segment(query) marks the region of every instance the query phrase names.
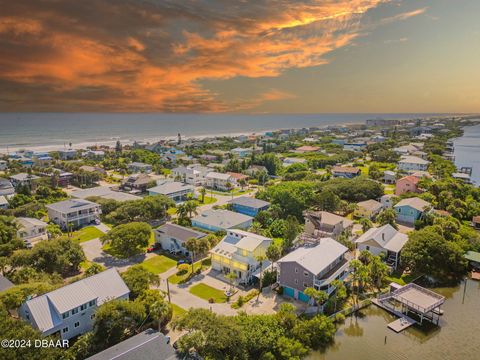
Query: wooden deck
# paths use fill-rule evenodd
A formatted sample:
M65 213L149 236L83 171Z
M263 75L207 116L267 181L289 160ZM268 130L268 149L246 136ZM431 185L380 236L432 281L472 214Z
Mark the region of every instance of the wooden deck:
M399 317L400 318L388 324L387 327L398 333L411 326L417 323L417 321L398 311L391 308L387 306L377 299L372 299L372 303L381 308Z
M389 328L398 333L416 323L416 321L404 315L404 316L392 322L387 325L388 327Z

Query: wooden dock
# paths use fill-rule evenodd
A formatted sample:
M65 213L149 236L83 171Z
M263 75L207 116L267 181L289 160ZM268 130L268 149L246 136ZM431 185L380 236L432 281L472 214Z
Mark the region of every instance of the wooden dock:
M411 326L417 323L417 321L409 317L401 312L387 306L377 299L371 299L372 303L381 308L399 317L400 318L392 322L387 325L390 329L398 333Z
M416 323L416 321L406 316L404 316L392 322L387 325L388 327L389 328L398 333Z

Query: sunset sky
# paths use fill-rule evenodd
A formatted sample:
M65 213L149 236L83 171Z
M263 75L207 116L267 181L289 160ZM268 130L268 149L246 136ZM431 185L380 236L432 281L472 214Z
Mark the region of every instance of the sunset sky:
M100 111L283 113L368 112L480 112L480 0L254 0L152 0L148 1L132 0L0 0L0 111Z

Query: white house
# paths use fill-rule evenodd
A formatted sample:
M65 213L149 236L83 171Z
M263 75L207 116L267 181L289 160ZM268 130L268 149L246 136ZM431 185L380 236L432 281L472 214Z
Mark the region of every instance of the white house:
M271 243L272 239L245 231L239 230L229 229L226 236L210 251L212 262L212 268L225 274L232 272L235 274L239 283L250 283L256 273L260 271L260 262L256 259L260 256L264 256L267 249ZM266 267L270 264L265 261L262 268Z
M153 169L152 165L139 162L133 162L127 165L127 167L129 172L132 173L144 173L146 174L151 173Z
M232 188L233 187L235 186L236 182L233 176L227 173L210 172L206 175L205 179L205 183L208 188L225 191L229 190L228 184L230 184Z
M10 181L4 178L0 178L0 195L6 196L15 194L15 189L13 185L12 185Z
M17 225L18 223L17 237L23 240L27 244L33 245L32 243L39 241L48 239L47 228L47 223L37 219L33 218L24 217L20 217L16 219Z
M0 171L3 171L7 169L7 161L5 160L0 160Z
M196 169L191 167L180 166L173 169L172 170L172 175L176 178L180 178L182 182L192 185L197 186L202 184L205 180L204 174L200 171Z
M205 233L188 228L176 224L168 223L154 230L155 238L156 243L159 243L164 250L182 254L188 256L189 254L188 250L184 247L185 242L191 238L195 238L199 239L207 235Z
M96 222L101 212L101 208L99 204L87 200L79 199L70 199L68 200L62 201L46 205L48 213L49 219L58 225L63 229L67 229L69 225L73 228L79 228Z
M19 309L19 315L45 336L58 334L61 339L68 339L86 333L92 329L94 315L99 306L114 299L128 299L130 291L115 268L111 268L102 272L75 282L40 296L31 298L24 302Z
M403 156L398 163L398 168L399 170L408 171L427 171L430 162L426 160L419 157L413 156Z
M163 195L168 197L178 203L187 200L189 194L194 195L194 185L185 184L181 182L177 182L173 181L164 180L162 181L157 181L157 186L147 189L150 195Z
M386 262L395 269L397 268L400 257L400 252L408 240L408 235L401 233L389 224L388 224L378 228L375 227L368 230L356 240L357 248L361 251L366 250L373 254L379 256L382 252L385 256Z

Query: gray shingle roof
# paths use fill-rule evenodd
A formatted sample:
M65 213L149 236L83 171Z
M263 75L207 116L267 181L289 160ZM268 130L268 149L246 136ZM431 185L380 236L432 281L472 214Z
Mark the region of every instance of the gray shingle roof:
M89 360L136 360L140 359L145 360L168 360L177 359L174 349L168 344L164 335L152 329L148 329L143 332L119 343L99 353L86 359Z
M189 191L193 192L195 188L191 185L185 184L180 182L176 182L166 181L154 187L147 189L150 192L154 192L158 194L168 195L171 194L182 191Z
M2 275L0 275L0 292L3 291L7 290L15 285L12 282Z
M269 202L254 198L245 196L243 196L230 200L229 203L231 204L235 204L252 208L259 209L269 205L271 204Z
M154 230L157 234L158 233L164 234L173 238L184 242L193 237L196 238L201 238L207 235L202 232L191 229L175 224L168 223Z

